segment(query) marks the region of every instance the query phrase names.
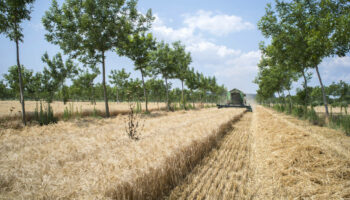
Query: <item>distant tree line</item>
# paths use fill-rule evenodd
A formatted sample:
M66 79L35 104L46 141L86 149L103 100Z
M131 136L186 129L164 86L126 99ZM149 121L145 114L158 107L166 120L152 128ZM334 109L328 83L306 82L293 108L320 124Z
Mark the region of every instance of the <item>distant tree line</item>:
M65 79L60 76L58 70L55 71L56 80L52 78L52 72L46 68L41 72L34 73L32 70L29 70L22 66L22 70L24 87L24 95L27 100L43 100L50 103L53 101L62 101L65 103L69 101L89 101L93 103L104 100L103 87L101 83L95 83L95 79L100 72L96 69L95 71L79 70L74 69L69 76L72 84L68 86L59 80ZM192 81L199 81L195 83L188 81L184 84L195 84L199 86L194 89L186 89L172 88L172 84L168 82L169 94L169 102L174 102L179 103L184 106L188 103L194 104L194 102L210 103L217 102L221 96L226 95L226 87L216 85L215 78L207 77L200 73L190 74L197 78ZM130 78L131 74L126 72L124 68L120 70L112 70L110 74L110 84L106 84L107 92L109 101L119 102L144 101L144 88L142 82L139 78ZM19 99L18 86L19 88L18 79L17 66L12 66L7 73L2 77L5 79L0 81L0 99L4 100L9 99ZM154 102L166 102L166 86L163 80L158 78L151 78L145 81L145 88L149 101ZM44 78L49 75L51 78ZM184 93L184 97L182 99L182 93ZM184 99L185 105L181 100Z
M298 88L297 87L295 96L290 94L284 95L280 93L270 98L266 99L257 99L262 103L283 103L287 105L291 104L302 105L306 104L313 107L318 106L324 106L323 99L322 90L320 86L310 87L309 85L306 92L304 89ZM338 83L333 82L333 83L329 85L324 87L326 95L327 102L333 107L340 107L345 112L345 108L349 107L350 101L350 84L343 81L339 81ZM306 96L307 92L310 95Z
M0 0L0 32L16 43L17 57L17 65L10 67L0 84L0 99L17 98L22 104L22 120L25 125L25 99L44 100L50 103L54 100L61 100L65 103L69 100L88 100L94 102L98 100L105 100L105 114L109 118L109 110L108 101L112 100L119 101L146 101L146 111L148 111L147 101L165 101L169 111L171 101L179 101L184 109L187 101L214 102L218 100L219 96L224 95L226 91L224 87L217 84L215 77L207 77L189 67L192 61L190 53L185 51L185 46L179 41L169 44L163 41L158 42L149 31L154 18L150 9L146 14L141 14L136 8L137 4L136 0L121 1L117 0L67 0L60 6L56 0L52 0L51 6L42 18L42 22L47 32L45 36L47 41L58 46L68 58L65 62L60 52L51 58L46 52L42 57L45 66L43 71L35 73L20 64L19 55L19 44L23 38L22 29L20 25L24 20L29 20L34 0ZM114 70L109 73L110 85L106 82L106 52L114 52L120 56L126 56L134 62L134 70L140 72L141 78L132 79L124 69ZM171 79L177 79L181 81L181 89L171 89ZM103 82L95 84L95 79L101 73ZM82 64L84 68L79 68L75 62ZM71 80L72 84L66 86L67 80Z

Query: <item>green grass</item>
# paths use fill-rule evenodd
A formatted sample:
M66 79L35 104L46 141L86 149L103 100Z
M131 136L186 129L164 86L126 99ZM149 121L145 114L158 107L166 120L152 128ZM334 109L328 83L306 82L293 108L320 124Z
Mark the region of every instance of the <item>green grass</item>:
M325 121L325 117L317 114L313 107L305 109L305 106L299 105L294 105L290 107L289 105L277 104L276 104L272 106L274 110L294 116L300 119L307 120L314 125L322 126L326 125ZM346 114L332 115L331 114L329 118L329 122L328 126L334 129L339 129L343 130L346 134L346 135L350 136L350 115Z

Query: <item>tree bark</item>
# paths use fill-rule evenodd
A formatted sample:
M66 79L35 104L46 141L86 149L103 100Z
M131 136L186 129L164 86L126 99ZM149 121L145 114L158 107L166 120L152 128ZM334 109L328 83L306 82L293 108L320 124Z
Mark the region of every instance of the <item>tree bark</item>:
M116 86L116 100L118 104L119 102L119 93L118 95L119 91L118 93L118 88Z
M144 79L144 74L141 68L140 72L141 70L142 82L143 86L144 96L145 100L146 112L148 112L148 100L146 90Z
M329 118L328 105L326 97L324 88L321 77L319 71L318 66L314 67L316 68L316 70L320 84L321 86L323 98L324 106L325 106L326 122L328 123Z
M25 106L24 96L22 75L20 62L19 57L19 42L20 41L16 40L16 48L17 62L17 66L19 78L20 97L20 99L22 110L22 121L24 125L26 125L26 121Z
M183 80L181 80L182 88L182 105L183 109L185 109L185 105L184 96L184 91Z
M169 103L168 90L168 85L167 78L165 78L166 88L166 101L167 111L169 111Z
M107 93L106 85L105 80L105 58L104 51L102 51L102 64L103 74L103 78L102 83L104 92L105 108L106 116L107 118L110 117L108 102Z
M305 109L305 113L307 111L308 99L307 84L307 78L306 78L304 70L302 70L302 74L304 79L304 83L305 97L305 104L304 102L305 106L304 104Z
M193 103L193 108L195 108L195 99L194 98L192 88L191 90L191 95Z
M292 101L291 97L290 90L288 90L289 97L290 107L289 105L290 109L290 113L292 110Z

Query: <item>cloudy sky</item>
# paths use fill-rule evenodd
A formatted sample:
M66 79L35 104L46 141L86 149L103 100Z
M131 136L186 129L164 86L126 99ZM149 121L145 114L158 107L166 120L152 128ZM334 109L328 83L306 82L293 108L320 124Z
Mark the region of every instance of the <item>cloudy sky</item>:
M140 11L144 13L151 8L156 19L153 24L152 31L158 40L163 40L170 43L179 40L185 44L187 51L191 52L193 60L191 66L207 75L215 75L219 83L224 85L229 89L238 88L248 93L255 93L257 86L252 82L257 73L257 64L260 58L258 47L260 41L265 40L257 28L257 23L264 14L266 4L273 1L257 0L242 1L238 0L220 0L216 1L208 0L180 0L172 1L150 0L139 0L138 7ZM33 6L32 20L22 24L24 31L24 42L20 46L21 63L27 68L37 71L41 71L45 65L41 62L41 56L47 51L51 57L61 50L58 47L46 42L44 37L45 31L41 23L41 18L50 5L49 1L37 0ZM321 74L326 85L336 81L342 80L350 82L350 59L349 55L343 58L327 58L320 66ZM0 35L0 74L6 73L9 66L16 64L15 49L15 44L9 41L4 35ZM133 71L133 63L127 58L119 57L115 52L108 52L106 61L107 71L124 68L131 73L133 77L140 77L139 72ZM311 85L317 85L318 81L315 74ZM175 86L179 86L178 81L173 81ZM297 82L293 88L300 87ZM101 80L100 76L97 81Z

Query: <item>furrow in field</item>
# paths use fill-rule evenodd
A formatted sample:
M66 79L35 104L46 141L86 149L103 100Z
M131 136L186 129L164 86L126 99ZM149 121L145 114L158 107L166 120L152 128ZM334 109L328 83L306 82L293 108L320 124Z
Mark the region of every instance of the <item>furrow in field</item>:
M252 114L248 113L238 122L234 126L234 130L227 134L223 139L218 148L212 150L208 156L187 176L184 182L176 187L170 194L169 199L245 199L249 197L249 191L247 187L249 172L250 140L250 134Z

